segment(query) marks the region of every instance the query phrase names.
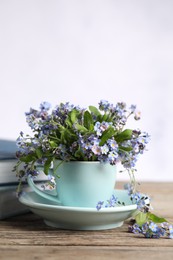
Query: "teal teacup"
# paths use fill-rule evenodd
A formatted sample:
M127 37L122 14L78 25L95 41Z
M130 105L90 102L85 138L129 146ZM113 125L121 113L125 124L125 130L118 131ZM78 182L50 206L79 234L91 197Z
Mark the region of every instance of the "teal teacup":
M99 201L105 201L109 199L113 193L115 185L116 178L117 166L108 164L109 163L91 162L76 161L64 162L60 163L57 159L54 166L56 170L55 172L56 190L56 195L48 194L43 190L40 190L33 181L31 176L28 177L28 183L33 190L38 194L43 197L51 201L61 205L73 207L95 207ZM57 167L58 163L60 165Z

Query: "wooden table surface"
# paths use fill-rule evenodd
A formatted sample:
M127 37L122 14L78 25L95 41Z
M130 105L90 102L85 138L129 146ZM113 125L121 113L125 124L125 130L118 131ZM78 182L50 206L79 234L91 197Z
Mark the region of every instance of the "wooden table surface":
M128 222L125 222L122 227L110 230L98 231L78 231L62 230L56 229L46 226L41 218L31 213L28 213L21 216L14 217L0 221L0 259L7 259L12 260L23 259L27 260L28 259L46 259L50 260L59 259L100 259L98 260L107 259L158 259L173 259L173 239L162 238L160 239L147 239L140 235L136 235L128 232ZM158 214L164 217L169 221L173 223L173 183L141 183L140 191L145 193L151 196L154 209L154 213ZM118 183L119 187L123 185L122 183Z

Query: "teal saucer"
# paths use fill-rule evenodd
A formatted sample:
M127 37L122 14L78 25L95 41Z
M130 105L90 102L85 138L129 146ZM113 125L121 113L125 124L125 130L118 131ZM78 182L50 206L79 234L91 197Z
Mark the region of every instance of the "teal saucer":
M32 212L38 215L43 218L44 222L49 226L62 229L79 230L102 230L115 228L119 227L123 225L124 221L133 216L134 216L137 211L137 205L132 203L128 195L126 190L115 190L115 196L118 197L119 201L124 202L126 206L119 206L108 208L102 208L99 211L95 208L71 207L59 205L55 205L54 203L47 200L38 195L34 192L30 191L23 192L19 198L19 201L23 204L29 207Z

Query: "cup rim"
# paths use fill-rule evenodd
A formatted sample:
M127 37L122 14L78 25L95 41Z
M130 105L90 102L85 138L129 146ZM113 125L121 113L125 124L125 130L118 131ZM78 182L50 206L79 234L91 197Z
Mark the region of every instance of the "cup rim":
M93 161L76 161L78 160L74 161L76 160L72 161L64 161L59 159L55 159L55 162L60 161L58 162L70 163L68 164L72 163L73 165L73 163L84 164L90 164L88 163L93 164L101 164L106 165L115 166L118 164L114 165L111 165L111 164L107 162Z

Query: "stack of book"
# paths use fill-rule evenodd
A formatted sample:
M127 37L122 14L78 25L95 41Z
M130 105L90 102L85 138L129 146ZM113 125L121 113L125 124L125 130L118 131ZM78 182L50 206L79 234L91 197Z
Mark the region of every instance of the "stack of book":
M28 211L29 211L28 208L21 204L18 199L17 196L16 192L18 184L18 179L16 176L15 172L13 172L13 169L17 162L16 156L15 156L17 148L16 143L15 141L10 140L6 140L0 139L0 220L13 216L24 213ZM42 175L38 180L41 181L46 180L46 177ZM27 184L25 184L25 185L27 189Z
M27 209L20 205L16 195L16 191L18 180L14 172L13 173L13 169L17 161L15 155L17 148L15 142L15 141L8 140L4 140L0 139L0 219L2 219L21 213L25 212Z

